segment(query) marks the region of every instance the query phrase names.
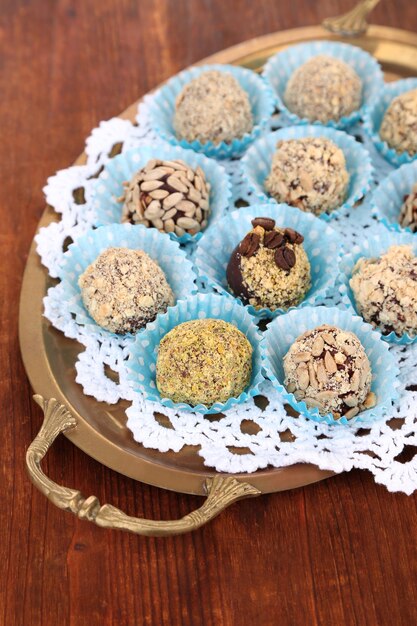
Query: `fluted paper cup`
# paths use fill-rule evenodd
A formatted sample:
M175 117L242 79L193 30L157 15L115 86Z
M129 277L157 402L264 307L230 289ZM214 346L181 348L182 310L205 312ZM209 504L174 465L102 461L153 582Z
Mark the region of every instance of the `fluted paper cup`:
M407 152L398 152L381 139L379 132L384 115L392 101L396 97L406 92L417 88L417 78L409 78L385 84L381 90L378 98L374 99L365 112L364 119L364 128L366 133L370 138L377 149L386 160L396 167L398 167L406 163L410 163L417 158L417 154L411 155Z
M269 59L265 66L263 74L274 90L277 105L291 124L312 124L325 125L330 127L344 129L352 125L362 118L371 102L378 96L383 84L383 76L382 71L376 59L366 52L358 47L343 43L322 41L314 41L290 46L282 51L277 53ZM343 116L338 120L331 120L325 124L318 122L312 122L293 113L285 106L284 97L287 84L294 71L312 58L319 55L327 55L343 61L355 70L362 82L362 102L360 108L347 116Z
M265 189L265 181L270 172L273 156L277 148L277 143L282 140L289 140L310 137L323 137L331 141L341 149L345 157L347 170L349 174L349 185L347 195L341 206L328 213L322 213L318 218L328 221L350 209L365 196L369 189L372 181L373 168L369 154L364 146L347 133L318 125L311 125L307 126L295 126L284 128L264 136L253 144L242 159L241 164L244 176L256 201L261 202L278 203L275 199L268 195Z
M242 154L250 144L259 136L266 126L274 110L274 97L270 87L261 77L251 70L241 67L226 65L214 64L189 68L170 79L155 95L150 104L150 115L152 128L160 137L171 144L193 149L197 152L202 152L208 156L219 159L228 158ZM210 70L231 73L248 95L254 120L253 130L240 138L236 138L230 143L222 142L215 144L211 141L203 143L197 140L191 142L177 139L173 126L176 99L186 84L201 74Z
M93 195L94 225L99 226L121 222L122 212L122 203L117 200L124 192L123 181L129 181L138 170L144 167L149 160L156 158L163 160L170 160L181 159L191 167L195 169L201 167L211 187L209 196L210 208L207 229L222 215L229 205L232 194L231 182L228 175L222 166L215 161L195 152L159 142L152 145L143 145L120 154L109 161L93 186ZM204 231L193 235L186 233L179 238L174 232L169 234L172 240L182 243L196 242L202 235Z
M308 307L292 311L272 321L265 333L265 339L262 347L264 358L264 372L286 401L298 412L315 421L330 424L340 424L347 425L360 423L369 424L381 418L391 410L393 401L398 397L398 380L399 370L394 356L389 352L387 344L382 341L380 335L373 330L371 326L350 311L337 308L320 306L313 308ZM362 344L369 359L372 373L372 381L371 390L375 393L377 401L376 406L361 412L355 417L349 420L343 416L337 420L330 413L321 416L317 408L308 408L304 401L297 401L294 395L286 390L284 383L285 377L283 365L284 357L295 340L306 331L313 329L323 324L332 325L355 334Z
M83 303L81 291L78 285L78 280L80 276L90 264L94 262L101 252L111 247L121 247L142 250L148 254L162 269L173 292L177 303L197 291L195 282L196 276L192 264L178 244L155 229L148 229L143 226L124 224L106 226L93 230L78 238L76 242L70 245L68 251L64 254L63 261L58 273L63 289L63 295L70 313L74 314L76 322L81 325L106 332L111 336L119 336L100 328L89 314Z
M381 228L378 233L361 240L353 246L349 254L342 257L339 265L340 271L338 280L340 293L342 297L342 304L354 310L359 315L353 293L349 284L355 264L361 258L376 258L387 252L391 245L411 245L415 254L417 254L417 236L405 232L401 233L393 232ZM379 333L384 341L400 345L407 345L417 341L417 336L410 336L407 332L400 336L393 332L384 336L376 326L375 331Z
M133 390L145 395L147 399L171 408L208 414L223 412L236 404L243 403L251 397L258 395L260 385L264 379L262 373L262 359L260 346L262 337L254 322L254 318L239 304L230 297L212 294L198 294L178 303L164 314L158 316L154 322L148 324L145 330L138 335L135 341L131 346L127 366L129 370L128 376ZM210 406L201 405L191 406L185 403L175 403L168 398L162 398L156 387L156 365L159 344L163 337L172 329L182 323L187 321L208 318L221 319L234 325L247 337L253 349L251 380L247 388L236 398L232 397L225 402L217 402Z
M412 192L413 187L417 182L417 160L415 162L403 165L398 169L391 172L378 186L371 195L371 204L372 212L388 229L399 233L404 232L413 233L409 227L402 227L399 222L400 211L404 201L404 197Z
M232 212L217 222L216 228L206 234L199 242L195 253L194 260L200 279L220 293L230 294L226 276L226 271L231 253L252 227L251 220L257 217L268 217L274 219L278 227L288 227L300 232L304 237L303 245L311 264L311 287L304 299L296 308L314 305L322 301L336 282L338 274L338 263L342 250L342 243L339 237L328 224L309 213L304 213L285 204L256 204ZM271 318L286 312L282 309L256 308L251 305L245 305L250 313L260 318Z

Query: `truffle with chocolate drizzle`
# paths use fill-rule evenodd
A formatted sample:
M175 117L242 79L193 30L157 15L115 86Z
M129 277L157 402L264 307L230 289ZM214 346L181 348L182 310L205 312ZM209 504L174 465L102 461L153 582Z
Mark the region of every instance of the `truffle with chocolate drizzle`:
M306 253L302 245L304 238L300 233L290 228L277 228L275 220L265 217L258 217L252 220L252 229L237 246L232 253L228 264L226 276L228 284L232 292L246 304L250 304L256 308L267 308L274 310L278 308L287 309L292 306L297 306L303 299L311 286L310 264Z

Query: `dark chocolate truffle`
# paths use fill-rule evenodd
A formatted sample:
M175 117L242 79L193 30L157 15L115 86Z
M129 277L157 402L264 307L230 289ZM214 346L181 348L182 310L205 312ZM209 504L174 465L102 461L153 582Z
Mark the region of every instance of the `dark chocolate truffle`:
M302 235L289 228L279 228L275 226L275 220L268 218L260 217L252 220L253 228L238 245L231 255L227 269L227 281L232 292L246 304L250 304L256 308L268 308L272 310L279 308L287 309L292 306L296 306L304 297L310 287L310 264L302 243L304 239Z

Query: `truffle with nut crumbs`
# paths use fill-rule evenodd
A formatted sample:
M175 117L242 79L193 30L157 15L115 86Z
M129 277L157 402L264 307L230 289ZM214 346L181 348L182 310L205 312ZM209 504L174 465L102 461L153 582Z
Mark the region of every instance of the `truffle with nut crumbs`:
M303 138L279 141L273 158L270 172L265 181L265 190L279 202L283 202L318 216L324 213L330 213L342 204L347 194L349 177L343 152L336 144L324 137L307 137Z
M417 88L401 94L394 98L385 113L379 130L380 138L398 153L406 152L411 156L417 155Z
M217 144L222 142L230 143L236 138L240 138L253 130L253 117L248 95L231 73L215 70L210 70L204 72L186 84L177 97L173 122L176 135L178 139L192 142L196 140L204 144L210 142Z
M143 251L124 248L108 248L101 253L93 263L89 265L80 277L78 282L84 304L89 313L100 327L117 334L134 333L156 317L158 313L165 313L167 308L175 303L174 295L164 273L158 264Z
M354 267L350 284L358 311L364 319L385 334L393 332L400 336L406 333L414 337L417 333L417 260L410 245L394 245L378 258L360 258Z
M186 233L194 235L206 228L210 211L210 184L206 179L204 172L200 167L192 168L180 159L170 161L168 160L151 159L146 165L135 174L130 181L125 183L124 195L119 200L123 202L122 215L122 221L157 228L160 232L173 233L180 237Z
M287 84L284 96L284 101L289 110L301 118L305 118L312 122L317 121L326 123L332 120L339 121L342 117L347 116L360 108L362 99L362 82L353 68L342 60L325 55L319 55L314 57L295 70Z
M400 225L404 228L408 227L413 233L417 232L417 182L413 187L409 194L405 195L403 203L400 209L399 221Z
M245 335L232 324L219 319L207 319L192 320L178 325L165 335L159 344L156 369L156 385L162 397L169 398L175 402L186 403L192 406L202 404L208 407L217 402L225 402L232 397L237 397L243 392L250 382L252 367L252 347Z
M309 409L317 408L322 416L331 413L336 420L343 416L348 420L354 417L360 412L376 405L376 396L371 390L372 373L370 363L364 348L355 334L330 325L325 324L304 333L295 340L286 354L283 362L285 378L284 384L288 392L293 393L297 401L304 401Z
M310 264L306 253L302 244L304 239L301 234L290 228L276 228L275 220L265 217L259 217L252 220L252 229L232 252L227 268L227 281L232 292L246 304L250 304L256 308L267 308L274 310L278 308L287 309L292 306L297 306L303 299L311 286Z

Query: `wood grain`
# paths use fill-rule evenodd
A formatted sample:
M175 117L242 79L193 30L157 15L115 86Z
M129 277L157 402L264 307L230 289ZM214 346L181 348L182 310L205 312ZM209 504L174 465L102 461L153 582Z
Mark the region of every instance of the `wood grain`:
M21 278L27 253L43 208L42 186L50 173L69 165L82 150L84 139L99 121L112 116L169 75L204 56L248 38L281 29L318 23L325 17L351 8L351 0L295 0L291 2L276 0L84 0L0 0L0 124L2 140L0 158L1 261L0 266L0 405L2 444L0 479L4 501L0 516L0 624L9 626L70 625L201 626L278 625L410 625L416 623L417 537L416 497L390 494L364 472L352 472L308 488L238 503L208 526L191 535L163 540L143 539L94 527L54 508L31 487L24 470L24 452L39 426L42 415L33 402L19 354L16 322ZM202 500L141 485L107 470L62 439L57 442L45 464L47 472L59 482L81 489L130 512L160 519L180 516L198 505ZM417 4L409 0L383 0L373 15L373 22L415 30L417 26Z

